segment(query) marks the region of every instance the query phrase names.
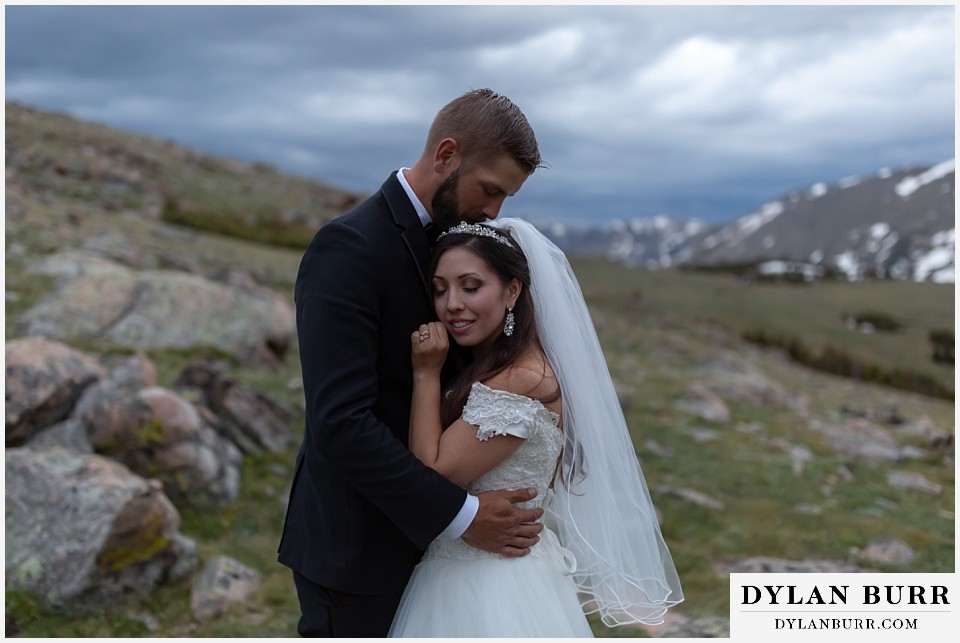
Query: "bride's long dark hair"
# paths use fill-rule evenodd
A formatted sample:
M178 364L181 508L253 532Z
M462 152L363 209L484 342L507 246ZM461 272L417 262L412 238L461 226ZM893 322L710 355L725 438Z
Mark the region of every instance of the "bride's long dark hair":
M505 288L517 277L523 286L513 309L515 322L513 335L508 336L500 330L489 350L477 359L465 365L445 390L441 404L441 419L444 426L449 426L460 417L473 383L486 381L503 371L531 349L544 353L536 328L533 300L530 291L530 273L526 258L516 242L507 231L483 226L494 234L510 241L512 248L494 238L466 233L447 233L440 237L434 249L430 273L434 274L439 259L448 250L458 247L466 249L478 256L496 273ZM559 386L547 397L534 398L544 403L554 402L561 397ZM544 367L544 377L548 376L546 361Z

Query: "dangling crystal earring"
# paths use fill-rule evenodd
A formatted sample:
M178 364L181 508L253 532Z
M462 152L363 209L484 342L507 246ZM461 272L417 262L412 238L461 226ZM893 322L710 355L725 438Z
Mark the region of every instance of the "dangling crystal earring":
M508 308L507 314L503 331L505 336L509 337L513 335L515 324L515 319L512 310L512 308Z

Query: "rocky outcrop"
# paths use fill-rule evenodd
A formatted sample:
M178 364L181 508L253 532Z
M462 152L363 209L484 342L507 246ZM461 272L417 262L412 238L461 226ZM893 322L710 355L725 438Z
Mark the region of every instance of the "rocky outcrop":
M178 533L180 519L177 510L164 494L160 482L144 480L120 464L100 456L75 454L62 449L7 448L5 453L6 561L6 587L28 591L52 606L102 603L132 592L147 592L163 580L189 550L189 540Z
M291 421L297 415L295 411L272 397L245 385L224 374L223 369L211 364L196 363L187 366L181 373L174 385L177 390L193 391L199 403L211 411L215 418L211 420L213 426L246 453L259 451L280 452L289 446L292 440Z
M811 419L808 426L825 437L828 445L836 452L846 458L854 460L896 462L925 457L925 452L919 448L900 445L891 431L865 418L854 417L838 422L824 421L816 419Z
M47 450L52 448L59 447L78 454L93 454L94 450L87 434L86 429L81 421L75 418L71 418L40 431L23 447L40 450Z
M13 340L6 344L6 446L15 446L24 444L40 429L65 419L84 390L105 375L105 371L96 359L61 343L33 337Z
M871 541L864 548L854 548L851 552L857 560L875 563L900 566L909 564L917 556L912 548L901 540L889 536Z
M906 471L890 471L887 475L887 481L891 486L902 489L916 491L935 496L940 495L943 489L942 485L930 480L925 476L919 473Z
M23 314L17 322L18 333L59 339L94 338L137 349L215 347L245 361L273 364L283 356L293 339L295 331L293 308L288 298L262 287L239 288L208 280L202 276L169 270L134 271L104 259L77 253L68 253L36 263L33 270L62 277L59 287Z
M161 387L149 387L132 394L122 389L102 388L95 396L86 399L80 416L95 450L123 463L136 473L160 480L169 496L176 502L213 506L227 504L238 496L240 452L204 421L196 407L172 391Z

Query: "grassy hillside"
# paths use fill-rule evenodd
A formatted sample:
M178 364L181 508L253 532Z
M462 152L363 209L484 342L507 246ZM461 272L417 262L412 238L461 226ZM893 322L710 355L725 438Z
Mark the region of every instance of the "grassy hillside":
M576 265L582 288L591 302L601 305L627 299L638 305L657 308L688 321L716 323L738 334L760 331L788 338L795 338L815 350L832 347L867 362L879 364L890 370L901 369L923 374L952 391L954 387L954 370L952 366L933 363L929 334L933 329L954 329L955 290L953 284L917 283L891 280L854 282L826 281L803 285L745 282L724 274L710 274L669 270L652 272L621 267L602 260L577 260ZM843 318L848 315L857 315L864 312L882 313L901 322L902 326L898 331L866 333L848 328Z
M114 212L133 210L181 225L261 242L298 248L306 247L316 228L359 201L363 196L309 179L284 174L263 163L248 163L202 154L169 141L135 135L104 126L7 102L5 108L7 165L16 169L16 180L21 189L50 198L62 198Z

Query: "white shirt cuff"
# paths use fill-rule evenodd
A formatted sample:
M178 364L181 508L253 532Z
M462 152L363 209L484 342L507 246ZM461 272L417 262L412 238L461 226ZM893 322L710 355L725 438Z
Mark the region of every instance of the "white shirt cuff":
M468 494L461 509L453 520L448 526L440 535L441 537L453 540L459 538L467 529L475 518L479 508L479 500L475 495Z

